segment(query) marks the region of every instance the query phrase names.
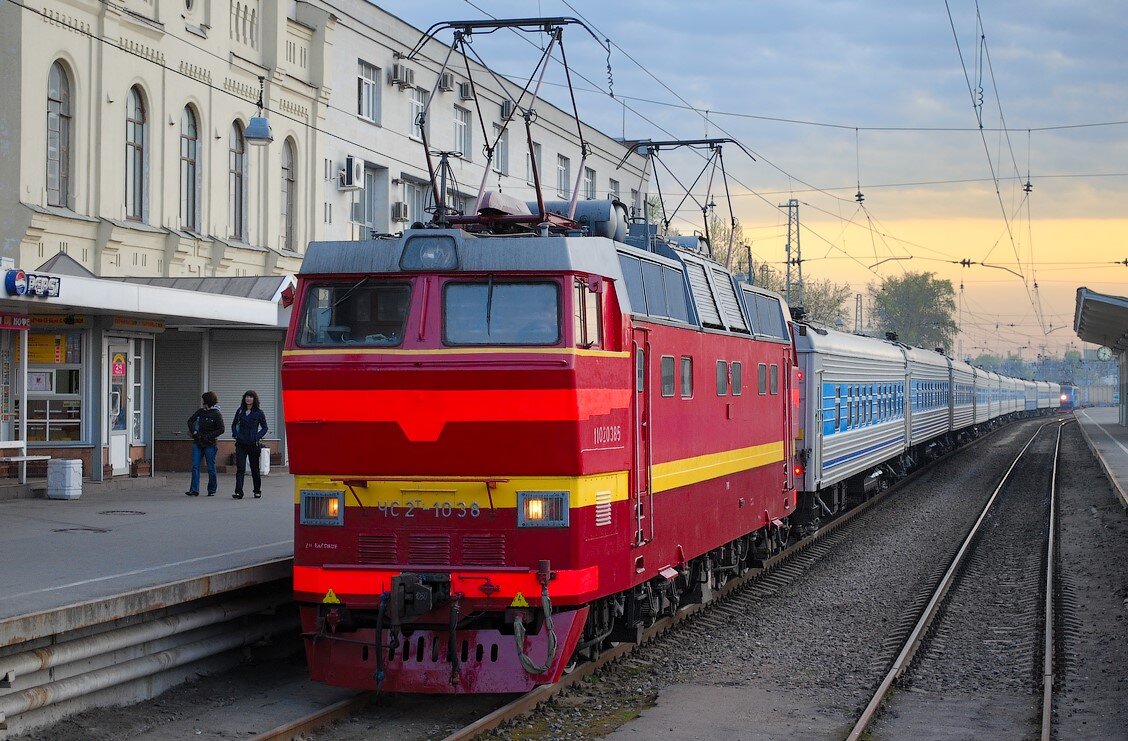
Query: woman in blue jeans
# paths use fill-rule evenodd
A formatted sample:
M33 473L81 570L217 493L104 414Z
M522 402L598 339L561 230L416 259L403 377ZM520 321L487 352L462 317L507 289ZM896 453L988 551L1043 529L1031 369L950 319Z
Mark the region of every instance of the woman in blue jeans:
M200 472L200 462L206 460L208 472L208 496L214 496L218 486L215 463L218 437L224 432L225 427L218 403L217 395L209 390L202 395L203 406L188 419L188 429L193 441L192 479L187 496L199 496Z
M244 495L243 489L247 464L249 458L251 471L254 497L261 498L260 456L265 453L259 442L268 430L264 412L260 408L259 398L255 390L247 390L243 396L242 403L235 414L232 425L232 434L235 439L236 476L235 491L232 498L242 499Z

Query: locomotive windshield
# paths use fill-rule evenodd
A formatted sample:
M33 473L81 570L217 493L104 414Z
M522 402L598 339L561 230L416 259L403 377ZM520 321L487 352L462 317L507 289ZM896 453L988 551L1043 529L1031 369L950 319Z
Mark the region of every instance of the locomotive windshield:
M406 283L376 283L363 278L360 282L311 286L307 295L298 343L304 346L395 346L402 342L410 295L410 285Z
M529 346L554 345L560 341L560 288L555 282L449 282L444 289L443 312L443 335L447 345L525 345Z

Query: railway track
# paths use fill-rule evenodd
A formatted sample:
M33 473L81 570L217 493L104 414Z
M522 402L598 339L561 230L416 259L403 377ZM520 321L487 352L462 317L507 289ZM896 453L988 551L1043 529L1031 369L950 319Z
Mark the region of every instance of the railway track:
M1043 741L1051 739L1052 725L1055 644L1054 639L1056 492L1061 433L1066 421L1041 425L1012 462L929 597L894 660L847 738L852 741L875 729L875 722L883 708L896 707L901 698L890 698L894 688L909 686L918 675L929 674L920 681L969 690L977 684L980 692L986 690L983 674L990 674L985 684L1008 684L1005 692L1035 684L1040 706L1037 719ZM890 720L880 735L928 734L920 725L922 713L905 700L907 720ZM1056 426L1048 474L1037 469L1045 462L1038 437ZM1012 624L1001 628L984 621L984 611L1014 607L1003 617ZM1042 486L1024 487L1016 469L1026 478L1034 476ZM1031 560L1041 562L1043 569L1028 573ZM917 703L937 702L935 694ZM1048 496L1041 500L1048 484Z
M658 620L645 631L640 643L620 644L600 654L595 660L579 664L556 684L539 687L514 699L446 737L445 741L460 741L477 737L525 715L606 666L627 656L691 618L709 620L709 613L716 613L722 621L725 610L746 609L759 599L792 582L846 534L846 526L897 491L954 455L991 439L1000 427L966 446L958 448L923 465L888 488L823 525L813 534L793 544L742 577L732 579L714 593L713 599L706 603L686 606L673 615ZM378 693L362 692L353 697L315 711L294 721L254 737L252 741L286 741L305 737L333 722L361 711L376 699Z

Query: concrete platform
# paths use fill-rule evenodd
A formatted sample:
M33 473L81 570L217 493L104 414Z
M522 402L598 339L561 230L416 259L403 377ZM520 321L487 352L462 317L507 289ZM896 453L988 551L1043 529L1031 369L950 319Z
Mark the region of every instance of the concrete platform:
M286 565L278 562L293 556L293 478L287 474L271 475L263 480L263 498L235 500L231 498L234 476L221 474L217 497L186 497L188 475L174 476L160 486L107 490L89 484L77 500L19 499L0 501L0 536L4 557L0 562L0 623L14 617L50 613L67 615L66 608L175 583L193 584L203 577L273 563L266 573L275 574Z
M1075 416L1086 440L1103 467L1109 479L1121 500L1122 505L1128 508L1128 427L1118 424L1118 409L1113 407L1083 409L1076 412Z

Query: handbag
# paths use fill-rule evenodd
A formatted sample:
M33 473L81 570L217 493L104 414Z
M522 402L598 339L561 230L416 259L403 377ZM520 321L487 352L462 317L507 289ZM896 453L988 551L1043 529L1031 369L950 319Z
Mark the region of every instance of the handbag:
M270 448L267 447L259 443L259 470L260 476L268 476L270 472Z

